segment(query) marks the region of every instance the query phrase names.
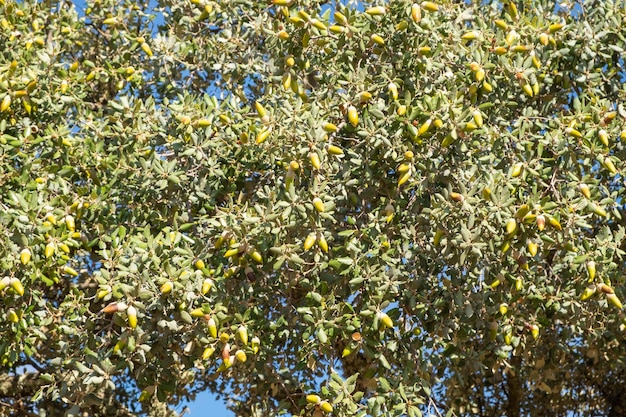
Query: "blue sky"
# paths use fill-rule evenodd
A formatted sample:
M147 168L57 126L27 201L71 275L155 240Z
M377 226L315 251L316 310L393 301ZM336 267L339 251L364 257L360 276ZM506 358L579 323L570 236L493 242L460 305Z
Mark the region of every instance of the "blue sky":
M216 400L214 395L208 392L205 392L198 395L195 401L187 404L188 408L188 412L183 417L205 416L210 415L212 417L234 417L233 413L227 410L225 404L220 400ZM208 415L206 411L211 411ZM183 405L179 406L182 410Z

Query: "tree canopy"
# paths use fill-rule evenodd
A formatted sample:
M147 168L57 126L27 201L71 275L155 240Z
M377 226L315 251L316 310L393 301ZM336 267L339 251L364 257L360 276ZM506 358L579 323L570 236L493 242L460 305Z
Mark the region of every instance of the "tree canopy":
M625 276L624 272L626 136L625 81L626 7L622 1L459 1L172 0L0 1L0 298L0 407L6 415L174 416L177 403L207 389L222 396L237 415L438 416L626 416Z

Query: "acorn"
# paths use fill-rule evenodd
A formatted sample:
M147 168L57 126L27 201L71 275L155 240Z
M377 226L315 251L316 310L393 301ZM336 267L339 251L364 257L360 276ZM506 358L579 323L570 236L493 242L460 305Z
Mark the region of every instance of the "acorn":
M240 349L236 351L235 356L238 361L243 363L247 361L247 356L245 352L242 350Z
M215 320L211 317L207 322L207 326L209 331L209 333L213 338L217 338L217 328Z
M619 309L621 309L624 307L623 306L619 298L614 294L607 294L606 298L609 304L610 304Z
M255 354L259 352L260 339L256 336L251 339L251 346L252 350Z
M167 294L171 292L173 288L173 283L170 281L168 281L161 285L160 290L162 294Z
M323 213L325 210L324 204L323 202L320 198L316 197L312 200L312 201L314 208L318 211L316 212Z
M539 335L539 327L536 325L531 325L530 328L533 339L537 339Z
M307 251L315 244L316 240L316 236L314 233L310 233L305 240L303 244L304 251Z
M129 306L126 311L129 327L133 329L136 328L137 324L137 311L135 307L131 306Z
M536 224L539 231L543 231L545 227L546 221L545 222L545 217L543 214L539 214L536 218Z
M247 329L244 325L240 325L238 329L238 336L240 340L244 345L248 345L248 333Z
M455 192L450 192L449 195L450 199L451 199L456 202L462 203L463 202L465 198L462 194Z
M211 346L206 348L205 348L202 355L202 359L205 360L209 359L213 354L215 352L215 348Z
M205 278L202 283L201 292L204 296L205 295L209 292L212 287L213 283L213 280L209 278Z
M306 396L306 401L311 404L316 404L320 403L321 399L318 395L312 394L310 394Z
M327 401L322 401L319 405L320 409L325 412L327 413L331 413L333 410L333 408L331 404Z
M379 320L383 325L384 327L389 328L393 328L394 323L393 322L391 318L384 312L379 311L377 314Z
M323 233L319 232L317 236L317 240L318 246L323 252L328 253L329 249L328 243Z
M585 196L588 200L591 197L590 190L587 184L583 183L580 183L578 187L579 191L583 194L584 198Z
M384 15L386 11L386 10L384 6L374 6L376 7L371 7L365 10L365 13L369 15L376 16Z
M23 296L24 294L24 288L20 280L19 279L14 277L15 278L11 278L10 285L11 287L18 295Z
M349 122L355 127L356 127L359 121L359 119L357 111L355 107L351 105L349 105L347 113Z
M431 12L435 12L439 10L439 6L435 3L430 1L423 1L421 4L421 8L422 8L427 11Z
M20 260L23 265L27 265L29 262L31 258L31 252L28 248L24 248L20 253Z

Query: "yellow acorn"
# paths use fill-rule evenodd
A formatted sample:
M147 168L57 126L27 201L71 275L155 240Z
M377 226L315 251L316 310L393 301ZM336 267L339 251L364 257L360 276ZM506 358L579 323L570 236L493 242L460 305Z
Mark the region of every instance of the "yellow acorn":
M377 314L379 320L383 325L384 327L388 328L392 328L394 324L392 320L385 312L379 311Z
M150 47L147 43L142 43L140 47L148 57L152 57L153 55L153 53Z
M318 233L317 240L318 246L323 252L328 253L329 248L328 243L322 232Z
M205 295L209 292L212 287L213 283L213 280L209 278L205 278L203 281L201 289L202 294Z
M345 25L349 22L348 21L345 15L344 16L341 12L335 11L334 14L335 21L343 25Z
M74 230L75 232L75 221L73 216L69 215L68 214L65 218L65 223L68 230L73 232Z
M583 183L580 183L578 187L580 192L584 195L583 196L587 198L588 199L590 199L590 190L587 184Z
M485 73L484 69L481 68L474 72L474 77L477 82L480 82L484 80L485 78ZM487 83L485 83L484 85L483 83L483 88L486 88L485 84L488 84L491 89L491 90L487 91L490 92L492 89L491 85Z
M522 85L522 89L524 93L530 97L533 97L534 94L533 89L531 85L527 83L523 83Z
M495 19L497 20L494 20L495 25L499 28L506 31L507 29L508 31L508 26L506 22L505 21L500 19Z
M341 26L337 25L332 25L327 29L331 32L337 34L343 33L347 31L347 29Z
M27 265L29 262L31 258L31 252L28 248L24 248L20 253L20 260L23 265Z
M338 127L335 124L327 122L323 124L322 127L326 132L333 133L338 131Z
M552 34L560 30L564 27L564 24L562 23L553 23L555 24L551 24L548 29L551 34Z
M559 221L559 220L552 216L549 216L548 220L551 226L558 230L562 230L562 227L560 222Z
M478 110L474 110L472 113L473 118L478 128L482 127L483 123L483 118L481 112Z
M516 178L520 176L522 174L523 168L523 163L516 163L513 167L511 172L511 176L512 178Z
M115 17L111 17L104 19L102 23L105 25L113 25L117 24L117 18Z
M398 98L398 89L396 84L392 82L391 81L388 85L388 90L393 100L397 100Z
M240 325L238 329L238 336L243 345L248 345L248 333L247 329L244 325Z
M622 303L618 297L614 294L608 294L607 293L606 298L609 303L610 304L619 309L622 309L623 307Z
M615 175L617 172L617 170L611 159L608 157L606 157L602 159L602 162L605 167L611 174Z
M492 193L490 188L489 187L485 187L481 192L483 199L488 200L491 198L491 193Z
M407 109L406 105L400 105L397 110L397 114L400 116L406 115Z
M75 277L79 275L79 273L73 268L69 266L65 265L63 268L63 272L67 274Z
M46 258L49 258L54 254L55 250L55 245L51 242L50 242L46 245L45 249L45 251L44 253Z
M328 30L325 24L317 19L316 20L315 18L310 20L311 25L322 31Z
M256 263L261 264L263 263L263 259L261 254L258 251L254 250L249 253L250 258L256 262Z
M289 39L289 33L284 30L282 30L277 33L277 37L282 40L286 40Z
M331 404L327 401L322 401L319 405L320 409L325 412L327 413L331 413L333 410L333 408Z
M261 144L267 140L271 133L271 128L269 127L265 127L257 134L256 138L256 142L257 144Z
M526 45L516 45L510 48L511 53L512 52L519 53L523 53L528 52L532 50L532 46Z
M4 112L6 111L10 108L11 102L12 100L10 95L8 94L6 94L3 99L0 103L0 112Z
M598 132L598 136L602 144L608 147L609 145L609 141L608 134L604 129L600 129Z
M427 11L431 12L435 12L439 10L439 6L435 3L430 1L423 1L421 4L421 8L422 8Z
M530 255L534 257L537 254L538 250L538 245L535 243L531 241L529 241L527 245L528 251Z
M474 40L479 38L480 37L480 33L476 31L470 31L465 33L460 37L464 40Z
M235 356L238 361L243 363L247 361L247 357L246 353L242 350L238 350L235 352Z
M449 195L450 199L451 199L456 202L460 202L459 203L463 202L465 198L462 194L455 192L450 192Z
M201 308L196 308L192 310L191 309L190 314L193 318L194 317L198 318L205 317L205 314L203 309Z
M251 339L251 347L253 351L255 354L259 352L260 339L256 336Z
M137 312L135 307L131 306L129 306L126 311L129 327L134 329L137 325Z
M316 239L316 235L312 233L310 233L305 240L303 244L303 247L305 251L308 251L315 243Z
M351 105L348 108L347 115L348 113L348 119L351 124L356 127L358 123L359 119L357 111L355 107Z
M372 42L380 46L383 46L385 43L384 39L379 35L377 34L372 34L370 38Z
M321 166L321 162L318 154L316 154L318 153L313 151L309 153L309 159L311 163L312 166L316 169L320 169Z
M539 327L536 325L531 325L530 328L533 339L537 339L539 335Z
M20 280L19 279L14 277L15 278L11 278L10 285L11 287L18 295L23 296L24 294L24 288Z
M321 399L318 395L312 394L310 394L306 396L306 401L311 404L316 404L320 403Z
M215 352L215 348L211 346L204 349L202 356L202 359L205 360L209 359L213 354Z
M417 135L419 137L426 133L429 129L432 123L432 119L430 118L429 118L419 127Z
M517 223L515 219L511 218L512 219L508 219L506 223L505 228L507 235L511 235L515 233L517 229Z
M236 248L232 248L228 250L224 253L224 257L229 258L239 254L239 249L238 247Z
M596 293L596 287L595 285L591 285L593 286L586 287L582 294L581 295L580 299L583 301L586 300Z
M349 356L353 351L351 347L348 345L346 345L342 351L342 358Z
M586 208L590 211L596 214L601 217L607 217L608 213L601 207L592 202L589 202Z
M409 171L406 172L401 174L401 175L398 181L398 187L402 186L404 184L409 180L411 176L411 172Z
M569 135L578 138L582 138L583 136L581 132L571 127L569 127L565 129L564 132Z
M314 208L320 213L324 212L325 210L324 204L322 200L320 198L316 197L312 200L312 201Z
M500 46L499 46L495 48L494 47L493 52L497 55L503 55L507 53L507 48Z
M549 43L549 36L545 33L541 33L538 38L539 42L544 46L547 46Z
M420 22L422 18L421 13L421 8L417 3L413 3L411 7L411 16L412 20L416 23Z
M7 319L10 321L8 322L16 323L20 320L19 317L19 315L13 309L9 309L9 310L7 313Z
M508 311L508 304L504 303L501 303L499 307L499 311L502 316L506 315Z
M208 326L209 333L213 338L217 338L217 329L215 320L212 318L210 318L207 322L207 328Z
M386 10L384 6L374 6L376 7L371 7L366 10L365 9L365 13L369 15L376 16L384 15L386 11Z
M171 292L173 288L173 283L170 281L168 281L161 285L160 290L162 294L167 294Z

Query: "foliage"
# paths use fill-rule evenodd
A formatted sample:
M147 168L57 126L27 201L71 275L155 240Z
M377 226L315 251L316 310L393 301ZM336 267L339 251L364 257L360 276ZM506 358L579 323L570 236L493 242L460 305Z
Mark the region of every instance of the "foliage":
M626 125L624 60L626 12L621 1L543 1L335 2L293 0L89 1L81 8L68 2L4 1L0 1L0 160L2 300L0 397L9 416L47 411L47 415L174 415L175 404L205 389L224 395L237 415L409 415L622 415L626 414L624 330L624 185Z

